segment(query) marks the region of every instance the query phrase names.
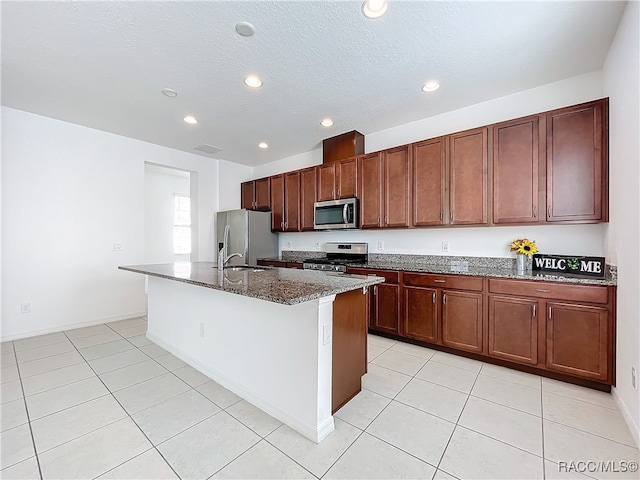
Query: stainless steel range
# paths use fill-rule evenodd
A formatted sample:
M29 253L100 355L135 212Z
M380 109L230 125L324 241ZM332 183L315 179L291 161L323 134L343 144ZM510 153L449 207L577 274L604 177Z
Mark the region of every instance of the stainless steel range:
M344 273L347 269L347 264L357 264L366 263L368 256L368 243L349 243L327 242L325 246L326 257L318 258L311 258L303 261L303 268L307 269L338 272Z

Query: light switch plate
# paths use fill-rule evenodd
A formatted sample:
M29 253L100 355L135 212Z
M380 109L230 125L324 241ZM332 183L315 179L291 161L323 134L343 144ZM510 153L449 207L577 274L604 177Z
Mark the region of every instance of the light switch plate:
M331 343L332 339L332 325L330 324L328 325L323 325L323 345L327 345Z

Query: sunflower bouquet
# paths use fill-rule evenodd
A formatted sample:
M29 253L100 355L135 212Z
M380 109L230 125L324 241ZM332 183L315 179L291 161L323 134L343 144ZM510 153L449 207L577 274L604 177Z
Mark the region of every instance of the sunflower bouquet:
M520 254L526 255L530 257L538 251L538 249L534 241L533 241L526 238L522 239L518 239L511 242L510 247L510 251L514 251Z

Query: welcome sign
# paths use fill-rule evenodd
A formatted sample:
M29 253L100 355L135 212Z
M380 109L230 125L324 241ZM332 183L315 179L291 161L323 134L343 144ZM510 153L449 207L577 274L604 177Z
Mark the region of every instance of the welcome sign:
M536 254L533 257L533 270L557 273L565 273L585 275L605 278L605 257L571 256Z

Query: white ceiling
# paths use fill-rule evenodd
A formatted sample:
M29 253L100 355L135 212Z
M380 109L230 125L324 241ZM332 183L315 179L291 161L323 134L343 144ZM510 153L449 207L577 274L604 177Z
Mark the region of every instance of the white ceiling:
M320 147L321 140L354 129L366 134L601 68L626 2L547 1L535 2L442 2L389 0L387 15L371 21L361 14L361 1L127 2L2 2L2 104L19 109L193 153L254 166ZM254 24L256 32L253 37L240 37L233 27L242 20ZM261 76L264 86L250 91L241 81L249 72ZM428 79L438 79L442 86L436 93L424 94L419 88ZM223 148L212 156L192 149L203 143ZM198 117L199 124L191 127L181 120L187 113ZM177 98L166 98L159 91L167 86L178 91ZM327 129L318 124L325 115L334 118L335 126ZM261 140L271 145L267 151L256 148Z

